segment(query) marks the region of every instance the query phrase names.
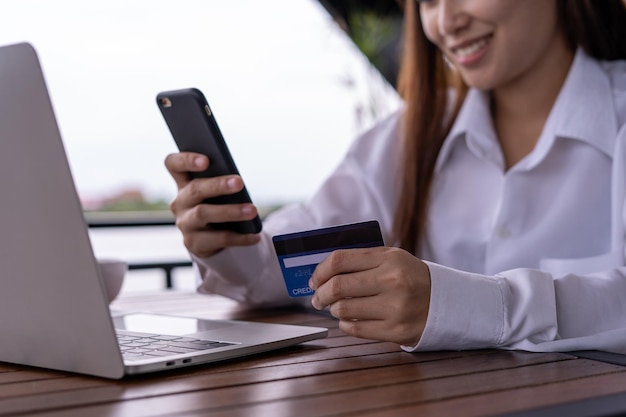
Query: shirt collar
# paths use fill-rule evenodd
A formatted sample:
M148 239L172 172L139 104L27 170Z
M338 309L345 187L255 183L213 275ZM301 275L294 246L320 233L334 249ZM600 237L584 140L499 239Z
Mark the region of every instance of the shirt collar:
M443 144L439 154L435 169L435 173L440 169L450 156L456 144L460 139L464 138L469 149L478 156L486 157L488 155L499 152L499 146L493 125L490 108L490 97L488 93L477 89L469 89L450 131Z
M576 53L569 73L552 109L536 146L527 159L526 164L527 169L539 163L549 151L556 137L579 140L595 147L610 157L612 156L618 129L610 82L599 63L579 48ZM459 138L465 138L468 148L479 156L502 159L490 112L490 100L488 92L470 89L439 154L435 170L439 171L450 155Z
M612 156L618 129L611 84L607 75L601 67L599 62L588 56L580 47L576 54L570 71L547 121L544 130L552 129L552 136L575 139L585 142L597 148L608 155Z

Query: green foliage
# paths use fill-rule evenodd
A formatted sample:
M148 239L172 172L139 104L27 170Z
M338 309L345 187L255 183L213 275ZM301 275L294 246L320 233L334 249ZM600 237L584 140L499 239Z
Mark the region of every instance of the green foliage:
M384 52L386 46L390 44L396 35L398 27L398 19L393 17L383 17L373 11L365 10L357 10L349 15L350 36L357 46L377 68L381 68L385 66L385 62L380 60L386 60Z

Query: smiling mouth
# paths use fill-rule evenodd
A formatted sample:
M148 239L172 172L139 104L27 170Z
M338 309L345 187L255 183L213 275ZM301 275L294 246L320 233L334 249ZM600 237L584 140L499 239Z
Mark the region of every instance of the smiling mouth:
M464 62L476 57L490 41L493 35L490 34L474 40L461 46L450 48L450 50L459 61Z

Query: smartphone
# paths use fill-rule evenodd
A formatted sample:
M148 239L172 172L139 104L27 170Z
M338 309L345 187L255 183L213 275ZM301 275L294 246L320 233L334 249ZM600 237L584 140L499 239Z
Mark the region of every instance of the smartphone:
M240 175L219 128L214 115L202 92L195 88L160 92L157 96L157 104L179 150L183 152L194 152L206 155L210 161L209 167L206 171L189 173L192 178L203 178L221 176L233 174ZM218 223L210 223L212 228L230 230L240 233L259 233L262 228L262 223L258 215L254 219L246 221ZM206 199L202 202L208 204L228 204L251 203L251 199L245 187L240 192Z

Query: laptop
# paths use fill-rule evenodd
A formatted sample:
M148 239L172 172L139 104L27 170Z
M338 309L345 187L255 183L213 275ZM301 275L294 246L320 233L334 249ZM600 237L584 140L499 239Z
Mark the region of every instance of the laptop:
M235 321L220 321L152 314L131 314L112 318L85 221L36 51L28 42L0 47L0 222L0 361L112 378L208 363L280 348L325 337L328 329L315 327Z

